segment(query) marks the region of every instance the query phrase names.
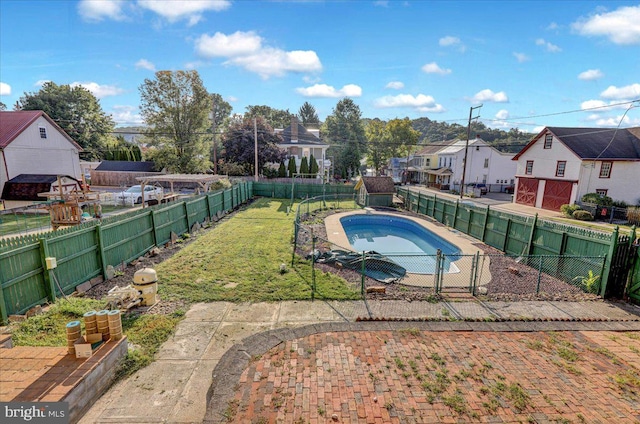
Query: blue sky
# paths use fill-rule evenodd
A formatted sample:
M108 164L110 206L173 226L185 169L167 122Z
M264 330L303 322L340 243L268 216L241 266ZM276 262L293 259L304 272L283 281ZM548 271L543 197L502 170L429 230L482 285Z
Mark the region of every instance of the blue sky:
M484 105L474 112L489 127L506 129L516 127L524 131L536 131L545 126L616 127L640 126L640 102L628 103L640 99L640 1L590 1L301 1L154 0L120 1L114 0L54 1L0 0L0 99L10 109L25 92L37 92L44 81L85 86L98 97L104 111L112 115L119 126L139 124L139 88L146 78L152 79L156 70L197 70L209 92L220 94L233 106L233 113L243 113L247 105L266 105L296 113L305 100L313 105L323 120L342 97L348 96L361 108L363 118L421 118L466 125L470 106Z

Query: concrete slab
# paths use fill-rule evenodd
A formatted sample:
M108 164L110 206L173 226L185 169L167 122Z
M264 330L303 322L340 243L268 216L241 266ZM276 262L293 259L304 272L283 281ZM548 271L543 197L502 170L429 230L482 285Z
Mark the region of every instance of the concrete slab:
M476 319L495 318L495 316L488 310L480 304L476 302L450 302L449 305L452 308L463 318L470 319Z
M306 302L294 302L282 302L278 319L278 321L297 322L322 321L336 321L341 320L340 315L326 303L322 301Z
M502 318L513 319L529 318L570 319L573 317L547 302L534 301L528 302L522 302L485 302L492 310L499 314Z
M229 302L214 302L210 303L199 303L192 305L185 315L185 321L222 321L223 318L228 311L234 304Z
M352 321L359 317L369 317L369 313L364 302L362 301L329 301L328 303L330 307L336 311L340 316L348 320Z
M390 300L388 301L369 301L368 304L374 317L387 318L403 318L412 319L435 318L442 318L448 316L442 311L446 309L442 304L414 301L416 302L408 302L400 300Z
M197 321L183 321L177 328L175 333L163 344L157 355L157 359L187 359L196 360L201 358L220 324L219 322Z
M229 322L223 322L219 327L211 339L200 359L207 360L219 360L225 352L232 346L250 335L271 329L276 324L271 322L265 323Z
M206 395L212 383L212 377L213 371L218 362L217 360L205 360L198 361L178 401L168 419L169 422L184 423L202 422L206 412Z
M578 319L608 319L607 315L603 314L602 311L599 311L591 307L593 302L572 302L552 301L548 303L553 305L557 308Z
M229 309L225 316L225 321L230 322L273 322L277 321L279 315L281 303L245 303L241 304L233 304Z
M93 422L102 423L124 422L128 423L149 422L165 422L166 418L173 410L182 395L184 388L196 365L196 361L167 361L159 360L141 370L125 382L128 383L123 386L119 396L112 401Z
M608 317L613 320L636 320L640 319L638 315L633 314L620 307L614 303L604 302L593 302L589 304L593 311L600 313Z

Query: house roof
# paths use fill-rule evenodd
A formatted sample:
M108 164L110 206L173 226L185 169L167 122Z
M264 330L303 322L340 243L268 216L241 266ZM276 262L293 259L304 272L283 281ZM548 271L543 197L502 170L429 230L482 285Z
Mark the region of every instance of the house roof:
M590 128L552 127L546 127L523 148L512 160L516 160L534 144L549 132L551 133L582 160L640 160L640 128L620 129Z
M391 194L395 193L395 188L394 183L392 178L388 176L381 176L377 177L362 177L362 185L363 183L368 194Z
M438 154L453 154L457 153L462 150L464 150L468 140L455 140L451 142L450 141L449 145L442 148L438 152ZM469 146L475 145L476 143L480 143L487 144L483 140L477 137L477 138L469 140L468 143Z
M51 174L21 174L6 182L4 186L1 198L5 200L36 201L43 201L44 199L37 194L50 191L52 184L57 181L59 175ZM63 176L76 182L78 180L70 176L65 175Z
M99 166L94 170L99 171L105 171L128 172L156 172L154 162L148 161L143 161L139 162L133 161L102 161Z
M447 167L443 167L435 169L426 171L427 174L438 175L444 176L449 175L453 175L453 174L452 170Z
M284 145L311 144L322 146L327 146L327 144L322 142L321 140L299 123L296 123L298 136L297 137L298 142L292 142L292 128L293 124L283 130L280 134L284 140L278 144Z
M80 151L84 151L79 145L43 111L35 110L27 111L0 111L0 148L5 148L13 141L27 128L40 117L43 117L65 137L72 145Z
M456 142L456 140L451 141L444 141L426 145L414 154L414 156L419 156L435 154L439 152L445 148Z

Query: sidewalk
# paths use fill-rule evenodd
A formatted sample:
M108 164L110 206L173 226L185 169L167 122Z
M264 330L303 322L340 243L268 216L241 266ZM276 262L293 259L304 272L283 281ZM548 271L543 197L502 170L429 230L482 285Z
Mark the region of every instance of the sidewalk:
M329 331L354 332L420 327L434 331L442 330L499 332L504 331L640 331L640 308L621 304L611 304L604 302L484 302L462 302L440 303L388 301L369 302L369 308L375 309L389 320L411 318L419 320L444 320L420 322L353 322L368 315L367 307L362 301L344 302L331 301L299 302L290 301L275 303L237 304L222 302L194 305L178 326L176 332L162 347L154 363L115 385L93 406L80 422L85 423L177 423L202 422L205 417L212 422L219 422L221 411L234 396L242 372L252 358L256 358L284 341ZM458 316L478 322L445 321ZM480 322L484 320L517 320L517 322Z

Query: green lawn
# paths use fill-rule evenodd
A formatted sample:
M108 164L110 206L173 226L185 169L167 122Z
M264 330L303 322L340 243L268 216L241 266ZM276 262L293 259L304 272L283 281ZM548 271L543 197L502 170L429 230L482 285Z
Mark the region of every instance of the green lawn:
M292 238L295 212L286 213L290 200L261 198L247 208L203 234L171 258L156 267L159 280L159 293L162 298L182 299L188 302L227 301L246 302L311 299L311 267L310 262L296 259L295 267L291 267ZM316 271L316 288L324 297L339 300L359 298L359 293L348 286L344 280L332 274ZM286 264L287 272L280 273L280 264Z

